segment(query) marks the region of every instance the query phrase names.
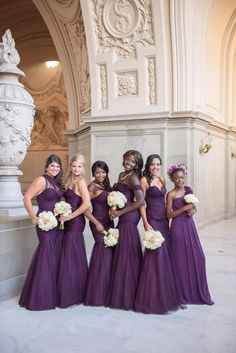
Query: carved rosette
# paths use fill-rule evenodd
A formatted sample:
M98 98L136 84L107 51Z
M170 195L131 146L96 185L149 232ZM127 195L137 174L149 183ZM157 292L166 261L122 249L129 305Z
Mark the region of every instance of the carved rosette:
M18 69L16 65L19 63L20 59L15 47L14 39L12 38L10 30L7 30L2 38L3 42L0 45L0 175L21 175L22 173L18 168L25 156L27 149L30 144L30 136L33 123L34 106L32 97L30 95L24 88L22 84L18 82L19 77L24 75L22 71Z
M108 100L107 83L107 73L106 66L107 65L103 64L98 66L100 66L100 89L101 95L100 104L102 109L104 109L108 107Z
M118 56L124 59L136 56L136 51L139 46L145 46L154 45L154 39L152 23L151 0L93 0L93 5L95 28L95 32L98 42L98 52L101 53L107 52L113 50L118 54Z
M148 77L149 95L149 104L156 104L156 78L155 71L156 73L155 62L155 58L153 57L149 57L148 59L147 57L148 67Z
M118 96L133 96L138 94L137 79L137 71L130 71L128 72L121 72L117 73L117 88Z

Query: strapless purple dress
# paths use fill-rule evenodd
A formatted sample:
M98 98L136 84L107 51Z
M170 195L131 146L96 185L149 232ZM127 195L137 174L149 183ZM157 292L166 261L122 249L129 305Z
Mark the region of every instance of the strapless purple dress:
M83 233L85 226L85 219L83 214L82 214L64 223L65 230L64 231L61 256L58 279L58 306L62 308L81 303L84 298L86 281L88 269L88 265L86 255L85 243ZM72 189L67 189L64 194L65 201L71 204L72 208L72 212L80 207L82 199Z
M146 212L148 221L154 230L160 231L165 239L165 240L160 248L153 250L145 249L145 251L137 291L135 303L135 311L146 313L159 314L163 314L169 311L175 310L179 307L180 303L178 299L171 262L169 248L169 223L166 217L165 198L166 189L164 186L160 189L155 186L152 186L147 189L145 201L146 201Z
M140 214L139 209L125 214L120 217L118 225L119 231L119 241L116 246L112 269L112 275L110 307L113 308L118 308L128 310L133 309L135 301L135 297L138 281L142 259L142 252L140 238L137 226L140 219ZM118 183L114 186L114 190L122 192L126 197L128 201L127 206L133 202L134 198L134 190L141 190L141 186L139 185L132 187L123 183Z
M19 305L30 310L44 310L55 309L57 302L57 278L62 236L62 232L58 226L47 232L42 230L36 225L36 230L39 241L39 243L31 262L23 288L20 296ZM37 196L38 210L38 214L43 211L53 211L54 209L55 203L59 202L63 194L63 191L59 184L52 178L45 173L46 185L45 190Z
M172 219L170 234L173 247L172 247L174 271L175 272L177 287L182 304L213 304L208 288L205 264L205 258L194 222L193 217L188 216L187 212L183 212L178 216ZM185 205L184 196L173 199L173 210L177 210ZM185 195L193 192L189 187L185 187Z
M171 247L169 231L169 220L168 220L166 215L165 196L167 191L165 186L163 184L160 190L157 186L150 186L147 190L145 199L146 203L146 212L148 221L152 226L155 229L159 230L162 234L169 248L171 251Z
M112 260L113 260L114 247L105 247L103 239L103 235L96 230L96 228L92 222L90 222L90 226L95 242L92 253L90 261L86 292L84 303L85 305L98 306L102 305L107 306L109 302L111 279ZM114 227L114 223L109 218L109 207L107 203L107 199L108 191L103 190L100 194L91 200L93 208L93 214L96 219L102 224L105 230L107 230Z

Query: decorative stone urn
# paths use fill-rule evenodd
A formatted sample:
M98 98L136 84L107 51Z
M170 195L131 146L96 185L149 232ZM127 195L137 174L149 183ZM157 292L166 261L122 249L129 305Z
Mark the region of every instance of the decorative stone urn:
M0 209L14 208L23 206L22 196L20 184L18 180L18 176L23 174L18 168L24 159L27 149L31 142L30 137L33 124L34 108L33 99L29 93L25 90L23 85L17 80L25 74L17 67L21 59L15 47L15 43L10 30L8 29L3 36L0 45Z

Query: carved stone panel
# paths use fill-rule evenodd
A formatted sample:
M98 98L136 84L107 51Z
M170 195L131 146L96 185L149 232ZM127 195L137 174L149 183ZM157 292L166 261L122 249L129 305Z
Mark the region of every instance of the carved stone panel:
M156 75L155 58L153 57L148 57L147 59L148 77L148 81L149 93L148 91L149 104L156 104Z
M103 109L108 107L108 98L107 77L107 73L106 66L107 65L103 64L98 66L100 66L100 94L101 96L100 101L100 105L102 109Z
M68 143L64 135L62 135L61 131L66 129L66 126L68 118L68 114L65 112L61 112L59 108L55 106L50 106L44 111L40 110L36 110L35 119L33 128L32 133L32 142L30 148L32 150L36 149L39 150L45 150L52 149L63 148L67 147Z
M133 96L138 94L137 79L137 71L129 71L127 72L121 72L117 73L117 88L118 96Z
M154 37L152 23L152 19L151 0L102 0L93 0L93 5L95 28L95 32L98 43L98 53L108 52L114 50L119 57L123 59L136 56L136 51L139 46L145 46L154 45Z
M66 24L75 56L79 76L80 84L80 92L79 90L80 98L80 111L81 115L91 109L91 89L89 69L88 55L86 43L86 38L84 25L81 8L79 8L77 19L75 24L66 23Z

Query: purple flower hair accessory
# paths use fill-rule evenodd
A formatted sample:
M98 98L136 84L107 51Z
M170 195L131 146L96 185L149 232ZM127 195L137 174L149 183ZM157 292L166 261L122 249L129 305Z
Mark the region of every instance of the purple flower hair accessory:
M172 175L175 171L175 170L179 169L183 170L185 175L187 175L187 168L184 164L180 164L178 163L173 165L167 170L167 174L171 180Z

